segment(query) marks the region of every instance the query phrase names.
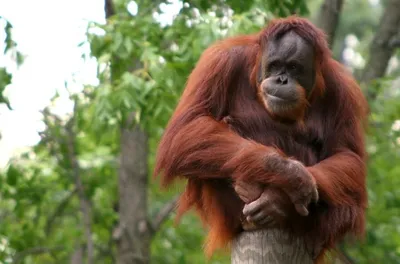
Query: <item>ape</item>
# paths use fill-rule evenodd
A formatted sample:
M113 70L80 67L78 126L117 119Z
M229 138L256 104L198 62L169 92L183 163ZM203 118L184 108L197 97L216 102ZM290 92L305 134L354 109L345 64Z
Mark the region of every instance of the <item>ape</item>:
M308 21L297 17L273 20L264 30L257 34L226 39L214 44L205 51L190 76L185 90L160 142L154 175L162 174L162 183L165 187L178 177L187 179L186 189L179 201L178 217L191 208L195 208L209 229L206 247L207 254L211 254L217 248L226 246L243 229L277 226L288 229L293 235L305 237L307 243L312 243L320 256L347 234L362 235L364 229L367 198L365 182L366 174L363 122L367 114L367 104L356 82L346 70L332 58L323 33Z

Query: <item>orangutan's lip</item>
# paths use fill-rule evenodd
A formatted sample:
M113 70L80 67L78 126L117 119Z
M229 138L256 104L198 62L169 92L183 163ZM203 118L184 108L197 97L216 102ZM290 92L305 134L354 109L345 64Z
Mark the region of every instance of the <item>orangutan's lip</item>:
M296 99L287 99L273 95L267 93L266 96L267 94L268 100L274 101L272 102L276 103L291 103L296 102Z

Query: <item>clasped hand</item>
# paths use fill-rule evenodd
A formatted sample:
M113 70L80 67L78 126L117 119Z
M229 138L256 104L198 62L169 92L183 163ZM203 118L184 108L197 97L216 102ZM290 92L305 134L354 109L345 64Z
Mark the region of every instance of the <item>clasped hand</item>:
M281 178L277 183L266 186L257 182L235 181L234 188L239 197L244 201L245 205L243 209L243 217L244 215L243 228L249 230L267 226L272 227L284 222L290 210L294 208L300 215L306 216L310 213L307 208L311 202L317 202L318 198L318 193L315 181L313 177L301 162L292 159L288 159L285 175L276 175Z

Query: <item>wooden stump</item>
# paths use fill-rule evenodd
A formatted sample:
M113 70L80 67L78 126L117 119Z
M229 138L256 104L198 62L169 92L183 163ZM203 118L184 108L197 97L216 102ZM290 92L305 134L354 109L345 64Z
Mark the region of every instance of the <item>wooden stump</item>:
M312 256L306 251L306 246L302 239L289 238L289 235L281 230L275 229L269 229L267 230L259 230L244 232L238 236L232 245L231 260L231 264L313 264Z

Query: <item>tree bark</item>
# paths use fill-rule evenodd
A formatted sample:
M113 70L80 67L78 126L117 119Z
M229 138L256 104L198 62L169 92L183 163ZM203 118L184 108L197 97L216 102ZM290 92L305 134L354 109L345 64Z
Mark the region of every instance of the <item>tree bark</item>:
M378 29L370 46L369 59L364 69L360 79L360 82L368 84L375 79L382 77L385 73L390 59L396 46L400 25L400 0L389 0L387 3L379 25ZM370 101L373 101L377 95L377 91L369 89L367 92L367 96Z
M105 15L106 19L107 19L114 15L115 13L114 5L113 4L113 0L105 0L104 3L104 7Z
M81 264L85 263L83 261L84 250L82 246L80 245L78 246L77 246L71 257L70 264Z
M121 127L120 158L119 181L119 224L114 230L113 237L117 245L117 255L116 259L118 264L145 264L150 262L150 242L168 216L175 208L177 197L166 203L164 207L158 212L153 221L149 221L147 195L148 183L148 134L137 124L133 121L134 113L132 113L127 122ZM113 4L113 0L105 0L104 8L107 19L115 14L115 8ZM131 64L127 70L132 71L144 67L139 59L133 59ZM156 7L159 1L152 1L147 8L140 8L140 13L147 14L155 5ZM111 81L118 77L118 74L114 75L113 67L118 64L118 59L114 58L111 67ZM133 128L130 127L134 124Z
M325 0L323 4L321 5L317 21L317 26L323 30L326 34L328 43L331 49L333 46L334 40L340 17L340 15L343 5L343 0Z
M300 239L289 238L289 235L281 230L275 229L266 229L262 230L250 231L241 233L234 241L232 245L231 262L233 264L251 263L258 264L287 264L291 263L312 264L313 262L312 256L307 251L304 241Z
M113 238L116 242L117 248L117 254L116 258L118 264L144 264L149 263L150 255L150 243L152 234L154 231L147 218L148 212L147 194L148 182L148 164L147 160L148 152L148 137L146 132L141 129L136 123L132 129L134 113L132 113L128 121L121 127L120 142L120 165L118 179L119 177L119 204L118 208L119 214L119 225L114 229ZM105 0L105 9L106 19L115 14L115 9L112 0ZM134 59L132 63L132 68L138 68L141 66L140 61ZM113 73L113 66L117 63L115 57L111 67L112 74L111 79L117 78Z
M121 143L120 141L121 150L119 176L119 224L114 233L114 238L117 243L117 263L122 264L149 263L150 253L150 240L151 228L147 220L147 196L148 174L147 162L148 148L148 139L146 134L139 126L135 125L134 129L122 128L121 133Z

